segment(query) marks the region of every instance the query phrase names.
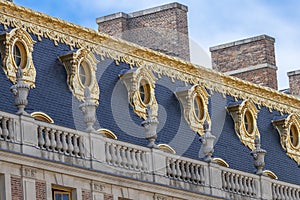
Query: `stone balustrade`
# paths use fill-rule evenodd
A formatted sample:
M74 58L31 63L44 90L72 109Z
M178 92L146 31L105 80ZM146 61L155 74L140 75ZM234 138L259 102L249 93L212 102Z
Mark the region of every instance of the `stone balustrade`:
M232 194L235 194L243 196L256 198L258 195L258 189L257 191L258 185L258 181L259 181L256 176L251 175L242 173L243 172L237 172L236 170L226 169L227 170L222 170L222 189L230 194L227 198L232 198Z
M67 128L48 123L37 121L30 117L23 115L19 116L7 113L0 112L0 151L21 154L37 159L39 158L67 165L77 166L83 169L94 170L121 176L168 186L226 199L264 199L283 200L288 199L295 200L300 199L300 186L272 179L266 176L261 176L236 170L221 166L215 163L210 163L164 152L158 149L144 147L112 139L106 138L97 133L80 131Z
M58 152L56 153L72 156L84 158L84 153L83 136L78 135L75 131L65 131L59 130L59 127L55 128L53 124L52 127L49 127L49 124L41 122L36 122L38 125L38 145L41 149L53 152Z

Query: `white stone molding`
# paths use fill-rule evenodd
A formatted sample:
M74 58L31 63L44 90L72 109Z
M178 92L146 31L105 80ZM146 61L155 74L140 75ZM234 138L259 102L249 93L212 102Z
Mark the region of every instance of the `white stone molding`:
M63 64L67 72L67 83L74 96L80 101L84 102L84 91L85 87L89 88L91 92L91 98L98 106L99 95L100 91L96 77L96 72L98 60L97 60L92 52L86 49L82 48L74 52L58 57ZM84 71L86 78L85 84L81 82L79 71L80 65L83 65Z
M189 125L192 130L196 132L201 136L203 136L204 132L203 125L206 120L210 125L210 117L208 111L208 96L209 96L206 90L203 86L197 85L195 85L191 87L182 88L176 89L178 90L174 93L180 102L183 109L183 114L186 121Z
M0 49L1 53L3 70L10 81L16 84L16 74L18 67L22 67L23 75L24 82L28 84L30 88L34 88L35 86L36 71L33 62L32 58L33 46L35 42L31 37L24 29L20 28L14 28L9 33L5 33L0 35ZM16 48L18 48L20 63L17 64L14 58L14 52Z

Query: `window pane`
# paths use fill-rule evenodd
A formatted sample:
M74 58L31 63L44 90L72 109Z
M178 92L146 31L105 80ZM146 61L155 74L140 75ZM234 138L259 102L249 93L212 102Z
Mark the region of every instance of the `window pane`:
M63 200L69 200L69 194L63 194Z

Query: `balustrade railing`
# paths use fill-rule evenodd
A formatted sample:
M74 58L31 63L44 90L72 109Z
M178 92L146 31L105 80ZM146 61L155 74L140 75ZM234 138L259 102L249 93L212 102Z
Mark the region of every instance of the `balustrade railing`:
M167 173L167 177L171 178L172 179L183 181L199 185L204 185L205 181L204 166L196 163L181 159L171 158L169 156L166 160Z
M275 200L299 200L300 198L300 188L298 188L290 187L285 184L286 185L275 183L273 183L272 186L272 199Z
M0 117L0 140L8 141L12 141L14 140L15 132L15 127L16 127L15 123L15 119L6 115L3 115L1 112Z
M38 147L44 150L77 157L84 157L84 151L83 136L78 135L75 130L74 132L62 130L58 126L56 127L53 125L41 122L37 122L38 124Z
M258 195L257 192L258 185L257 181L254 177L250 177L246 175L244 175L240 173L233 172L228 170L228 171L223 170L222 173L222 189L225 191L232 193L239 194L243 196L255 197Z
M107 141L105 144L105 150L106 162L110 165L126 168L131 170L144 171L148 171L149 169L149 152L148 154L146 150L141 150L141 148L137 148L131 147L127 143L127 145L123 144L120 142L112 140L111 142Z

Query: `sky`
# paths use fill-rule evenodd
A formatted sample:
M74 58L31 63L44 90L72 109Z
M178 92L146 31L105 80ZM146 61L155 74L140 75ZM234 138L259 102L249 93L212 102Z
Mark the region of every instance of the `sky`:
M289 88L287 72L296 70L300 70L300 64L299 60L300 54L300 1L296 0L228 0L177 0L177 2L188 6L188 17L189 35L192 46L192 62L203 66L210 67L210 58L209 47L255 36L265 34L275 38L275 44L276 64L278 68L277 74L278 78L279 89ZM129 13L161 5L173 2L168 0L63 0L14 0L14 3L64 20L70 22L86 27L97 30L96 18L118 12L122 12Z

